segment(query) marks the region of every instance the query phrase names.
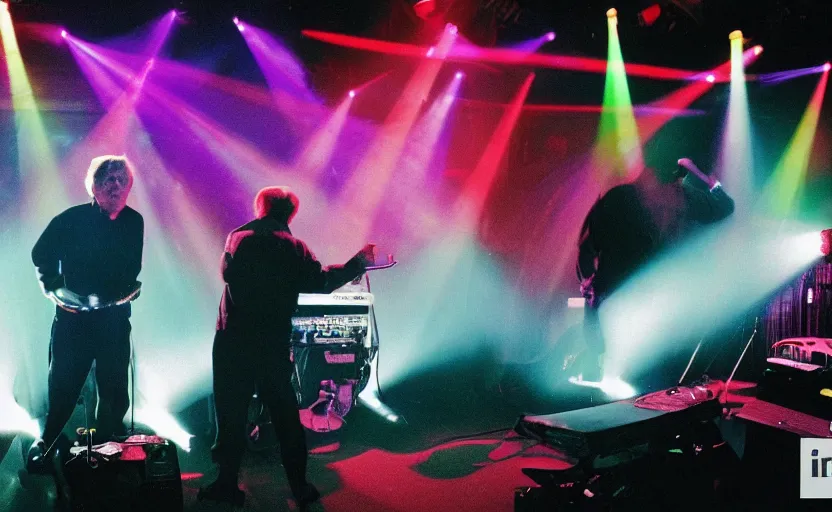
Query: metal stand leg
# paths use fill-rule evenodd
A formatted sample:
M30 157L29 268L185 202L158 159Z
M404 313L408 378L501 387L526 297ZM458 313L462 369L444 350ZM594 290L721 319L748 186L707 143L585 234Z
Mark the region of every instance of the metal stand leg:
M209 431L213 430L215 423L215 418L216 412L214 394L213 396L213 392L208 398L207 415L207 423L209 427Z
M695 350L690 359L686 368L678 381L677 386L681 386L696 357L698 352L702 345L704 338L704 336L697 345Z
M728 392L730 383L737 371L745 355L752 343L757 333L759 320L759 316L755 320L755 326L751 336L745 346L743 351L740 356L730 376L726 381L725 386L725 393L726 399Z

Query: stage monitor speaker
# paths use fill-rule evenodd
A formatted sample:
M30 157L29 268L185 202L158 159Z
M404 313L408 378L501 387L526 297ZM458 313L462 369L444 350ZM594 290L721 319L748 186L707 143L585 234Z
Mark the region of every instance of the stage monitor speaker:
M736 492L732 481L740 462L732 449L723 439L716 424L709 421L692 425L693 429L677 439L673 436L674 444L660 443L660 449L649 450L639 457L628 460L619 459L619 464L596 468L577 466L564 470L524 468L522 472L540 486L515 489L514 512L524 512L604 510L620 511L647 510L730 510L721 506Z
M63 459L62 469L56 476L61 500L71 511L122 512L161 511L181 512L183 508L183 494L176 446L168 440L155 436L135 435L120 443L112 442L94 446L89 451L85 446L61 450L60 455Z
M689 430L697 423L713 420L721 414L721 407L714 397L675 411L665 411L636 407L634 398L589 408L548 415L521 417L514 428L519 434L539 440L586 464L590 463L598 457L606 457L654 442L660 442Z
M828 420L832 420L832 369L821 367L808 370L782 364L770 359L766 370L758 386L757 398L797 411Z

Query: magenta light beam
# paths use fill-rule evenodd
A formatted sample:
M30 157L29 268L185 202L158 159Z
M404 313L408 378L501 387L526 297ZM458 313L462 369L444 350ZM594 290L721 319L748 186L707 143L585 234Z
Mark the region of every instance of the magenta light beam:
M158 19L155 23L148 38L145 51L143 56L147 58L154 58L158 55L169 35L176 17L176 10Z
M307 101L315 101L314 96L310 93L307 84L305 69L280 41L264 30L253 27L249 27L243 34L244 39L261 70L273 94L287 93ZM242 23L237 23L238 28L242 31Z
M520 52L533 53L537 51L547 43L555 40L556 36L554 32L549 32L543 35L511 46L510 49Z
M779 83L803 76L814 74L819 74L828 71L830 66L829 62L822 65L785 71L758 75L757 80L762 83L769 85L779 84Z

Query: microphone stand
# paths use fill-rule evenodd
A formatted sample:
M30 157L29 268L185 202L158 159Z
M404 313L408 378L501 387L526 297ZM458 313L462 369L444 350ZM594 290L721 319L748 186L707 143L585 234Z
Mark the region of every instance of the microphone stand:
M759 316L755 317L755 322L754 329L739 358L732 372L729 377L726 381L725 386L725 401L727 401L727 397L730 383L732 381L735 374L745 355L756 335L758 331Z
M678 160L677 164L688 171L699 179L704 183L708 185L710 192L721 186L721 184L718 180L711 178L706 175L688 158L683 158Z

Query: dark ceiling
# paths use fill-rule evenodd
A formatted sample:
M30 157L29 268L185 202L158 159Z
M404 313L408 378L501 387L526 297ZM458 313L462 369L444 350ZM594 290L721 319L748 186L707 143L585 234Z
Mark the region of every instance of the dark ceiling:
M827 25L832 18L832 2L825 0L437 0L437 11L445 12L446 20L457 23L468 38L482 45L491 45L531 38L549 30L557 31L558 39L550 51L604 56L605 50L605 10L614 6L619 10L620 32L627 60L689 68L703 68L724 61L728 51L728 32L740 28L748 38L766 47L767 56L759 65L780 69L820 64L830 58L832 37ZM187 11L194 22L205 24L228 21L234 14L289 36L306 27L349 34L383 36L388 39L413 40L422 21L414 15L407 0L145 0L140 3L120 0L10 0L17 19L60 21L79 34L102 37L121 33L174 7ZM654 4L659 6L660 17L648 27L639 22L639 12Z
M435 0L443 15L432 22L417 17L409 0L146 0L138 3L121 0L10 0L15 21L47 21L60 24L79 37L90 40L105 39L124 34L176 7L190 28L179 34L168 50L173 58L207 54L213 41L228 45L239 38L231 21L233 15L277 33L305 63L317 91L328 98L339 98L350 88L396 68L401 60L336 48L300 36L303 28L429 45L437 35L426 28L448 21L458 25L463 36L482 46L506 45L556 31L557 39L539 51L606 58L607 49L605 10L614 5L619 11L619 32L626 61L695 70L708 69L729 60L729 32L741 28L751 44L763 44L766 53L752 67L752 74L820 65L832 57L832 32L825 27L832 18L832 0ZM530 100L595 103L601 92L602 80L589 86L559 87L559 94L572 94L569 98L541 98L557 88L549 87L556 80L570 80L570 73L551 73L540 69ZM661 89L675 85L657 81L640 81L634 87L634 100L645 101L668 92ZM214 72L246 76L239 53L225 51ZM466 93L488 101L506 101L498 95L490 95L489 88L496 88L487 75L475 90ZM659 17L648 24L639 13L656 4ZM527 70L506 69L522 78Z

